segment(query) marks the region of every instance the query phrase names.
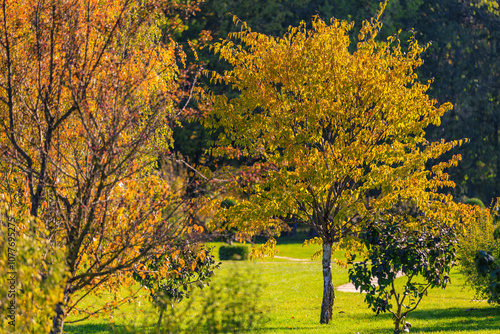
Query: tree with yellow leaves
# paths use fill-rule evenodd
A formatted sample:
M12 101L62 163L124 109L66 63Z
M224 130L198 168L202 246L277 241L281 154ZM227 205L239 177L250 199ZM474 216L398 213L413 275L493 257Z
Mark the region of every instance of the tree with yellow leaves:
M359 230L377 216L391 221L390 209L402 202L414 206L425 219L416 219L406 222L417 229L420 221L457 223L459 212L451 197L438 192L444 187L454 187L444 170L457 164L462 156L454 155L449 161L432 165L434 160L463 142L427 142L424 130L430 125L439 126L441 116L453 107L449 102L441 105L427 95L430 83L419 83L415 69L422 64L421 55L425 48L415 40L410 40L408 50L402 51L397 35L382 41L375 40L382 26L379 20L384 5L377 17L363 23L354 52L349 51L349 32L353 24L333 19L328 24L316 17L309 28L304 22L288 31L283 37L277 38L253 32L244 22L241 31L230 35L230 39L213 45L213 51L234 67L223 74L210 73L213 82L229 85L240 93L238 97L212 96L213 114L204 121L208 127L225 129L218 139L218 144L237 154L253 158L262 167L257 182L238 182L240 189L244 186L247 197L221 213L232 217L227 221L252 235L269 227L279 234L281 219L305 222L320 235L315 241L322 244L324 288L320 322L330 323L335 294L332 282L331 263L332 251L356 240Z

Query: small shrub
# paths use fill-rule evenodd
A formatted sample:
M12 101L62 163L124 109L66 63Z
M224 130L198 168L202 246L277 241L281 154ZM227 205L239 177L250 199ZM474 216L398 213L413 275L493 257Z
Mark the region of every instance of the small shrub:
M189 296L192 290L191 286L195 285L202 288L208 285L216 269L218 269L220 264L215 263L214 256L210 253L210 249L206 249L202 246L194 246L192 249L188 248L174 254L164 254L160 256L151 258L143 262L143 271L134 272L133 278L143 286L149 289L154 305L160 309L159 319L157 325L159 332L164 312L169 306L173 308L178 303ZM162 268L166 268L167 272L163 272Z
M261 309L259 302L260 295L262 294L262 286L254 273L248 270L244 272L236 266L230 275L212 285L211 288L203 293L203 302L201 306L200 315L195 327L201 329L201 331L213 334L220 333L239 333L260 327L266 320L265 314Z
M490 303L495 303L500 304L500 262L498 258L496 259L489 253L485 251L479 250L475 258L475 264L479 274L487 279L489 283L487 287L488 301Z
M485 206L483 202L478 198L469 198L464 201L464 204L472 205L476 205L483 209L485 208Z
M248 246L246 245L229 245L227 246L221 246L219 250L219 256L220 260L248 260L250 251Z
M233 206L235 206L236 202L234 199L228 198L224 200L219 205L223 208L229 208Z
M465 276L467 285L476 291L476 298L481 299L490 298L490 278L478 268L475 261L482 261L476 258L481 250L484 252L480 254L488 254L495 259L500 259L500 248L496 239L495 241L495 231L498 226L498 216L497 205L493 206L493 210L485 209L480 209L476 211L474 223L469 226L466 233L461 236L458 246L457 255L459 260L460 270ZM483 262L477 262L480 264Z
M384 222L370 224L362 233L360 237L364 242L368 252L368 258L359 263L355 263L349 271L349 278L362 292L366 292L365 301L376 313L390 312L393 316L395 327L394 333L401 333L409 328L410 324L405 321L409 313L416 309L429 288L439 287L444 288L449 281L448 275L454 263L456 238L455 229L444 225L435 227L427 225L420 231L410 230L398 223ZM403 272L406 281L402 288L397 288L394 282L398 272ZM417 283L414 279L418 276L422 276L424 283ZM378 285L372 284L372 275L377 279Z
M260 302L263 287L255 272L249 269L244 270L234 263L228 273L221 273L222 277L215 277L214 281L205 289L193 289L189 296L178 303L164 309L159 329L157 324L152 327L151 319L157 318L159 312L158 308L142 309L137 309L133 312L127 312L124 316L126 327L112 325L110 329L112 333L121 334L141 333L146 334L189 334L208 333L212 334L227 333L241 333L261 327L268 319ZM147 312L142 324L137 322L131 317L139 312Z
M62 291L61 283L65 276L65 266L61 255L62 251L53 247L48 240L48 232L41 226L36 226L38 221L26 214L11 211L7 204L0 201L0 334L7 333L47 333L52 326L52 320L55 305L61 301Z

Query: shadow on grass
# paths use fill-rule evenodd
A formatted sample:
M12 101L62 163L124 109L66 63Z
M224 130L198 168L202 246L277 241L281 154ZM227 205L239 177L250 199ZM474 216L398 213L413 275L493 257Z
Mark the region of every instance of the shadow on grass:
M90 333L109 333L111 328L108 324L67 324L65 325L64 326L64 333L79 333L77 334L83 333L81 334Z
M476 309L472 307L470 308L435 309L417 310L409 314L408 321L414 325L411 331L425 333L442 332L455 333L459 331L469 331L474 332L482 330L494 331L500 333L500 307L493 307ZM92 334L97 333L118 333L123 334L137 332L127 330L126 326L114 325L113 327L109 324L67 324L64 329L64 333ZM284 332L316 330L319 327L278 327L274 326L261 328L257 331L264 333ZM387 326L382 325L387 333L392 332L391 319L389 314L382 314L377 317L387 317ZM368 314L355 317L360 321L368 321L373 320L376 315L371 315ZM365 329L362 333L373 334L379 334L385 332L380 328L378 329ZM432 323L425 323L430 320ZM416 320L421 320L416 324Z
M146 327L142 326L132 326L120 325L108 323L102 324L68 324L64 326L64 334L97 334L132 334L143 333ZM147 331L152 333L156 333L154 324L152 324L148 327Z
M467 331L474 332L484 330L495 331L495 333L500 333L500 307L478 308L469 308L432 309L412 311L409 315L408 320L413 326L410 332L423 333L444 332L455 333L462 331ZM367 329L362 332L369 334L377 334L381 333L381 329ZM390 315L386 313L377 316L387 316L387 320L392 322ZM369 316L360 316L360 321L366 321ZM388 329L394 328L389 325ZM371 317L375 317L374 313Z
M418 328L418 330L425 332L432 332L443 331L456 332L457 329L464 330L478 331L479 330L495 330L500 332L500 307L476 308L469 308L433 309L427 310L417 310L409 314L410 319L435 320L439 323Z
M124 325L114 325L114 326L107 324L85 324L79 325L76 324L72 325L68 325L64 326L64 334L71 334L75 333L80 334L93 334L97 333L102 334L137 334L139 333L144 334L144 327L138 328L128 327ZM274 328L259 328L244 330L238 330L237 333L249 333L257 330L260 332L275 332L277 329L281 332L285 332L289 330L296 330L299 328L289 328L278 327ZM157 333L154 325L151 325L147 333ZM308 330L315 329L315 327L301 327L300 330ZM194 331L194 333L201 333L198 331ZM208 332L202 332L205 333L210 333Z

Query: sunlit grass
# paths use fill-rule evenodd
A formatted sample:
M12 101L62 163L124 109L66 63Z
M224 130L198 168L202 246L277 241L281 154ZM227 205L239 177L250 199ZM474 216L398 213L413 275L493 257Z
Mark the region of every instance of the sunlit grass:
M276 248L278 258L274 259L266 256L266 260L269 261L284 262L278 257L287 257L297 259L313 261L320 261L320 258L312 259L312 255L322 248L318 245L308 245L304 247L301 243L285 243L279 240L278 240ZM221 246L226 244L222 242L213 242L206 245L213 249L213 253L217 261L219 262L218 251ZM344 251L337 251L332 257L345 260ZM251 244L247 244L248 248L253 246ZM260 244L256 244L257 247Z
M319 325L319 318L322 295L322 280L321 261L303 261L273 260L267 259L242 262L224 261L214 280L213 284L241 268L248 268L256 273L256 277L264 286L261 302L269 321L260 329L249 333L358 333L363 334L392 333L393 325L390 314L383 314L376 316L363 301L365 295L357 293L336 292L333 321L328 325ZM418 309L409 315L408 321L412 324L411 333L468 333L472 334L493 333L500 333L500 308L496 308L484 301L474 301L474 293L464 288L464 279L456 270L451 274L452 284L445 289L430 290L428 296L424 297ZM145 323L154 324L157 319L151 317L152 305L144 299L140 303L136 301L114 313L113 320L119 330L133 321L136 326ZM85 321L81 323L65 326L65 333L109 333L110 315L99 318ZM311 246L303 248L301 244L278 245L282 256L308 260L316 250ZM333 284L337 286L348 282L348 270L333 266ZM86 303L97 303L97 300L89 299ZM404 277L399 279L402 284Z

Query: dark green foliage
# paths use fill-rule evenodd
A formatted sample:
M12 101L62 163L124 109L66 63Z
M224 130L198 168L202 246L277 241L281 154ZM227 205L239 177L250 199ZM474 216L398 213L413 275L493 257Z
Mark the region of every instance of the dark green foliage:
M475 264L478 271L480 275L487 278L489 284L487 285L488 301L490 303L495 303L500 304L500 264L498 260L494 258L491 254L485 251L480 250L477 254L475 258Z
M421 300L429 288L439 287L444 288L449 282L448 275L455 261L455 252L456 234L454 228L446 226L440 226L432 227L428 224L420 230L409 230L399 223L389 222L381 222L369 225L360 236L367 248L368 256L363 262L355 263L349 271L350 280L362 291L367 292L365 300L375 313L388 312L392 313L395 323L395 333L400 333L402 329L400 325L410 312L416 309ZM404 273L406 281L401 291L396 291L394 283L398 272ZM424 283L414 282L418 275L423 278ZM371 277L377 278L378 285L372 284Z
M453 191L455 196L479 197L485 204L500 195L500 117L500 85L496 84L500 79L500 16L498 10L491 10L485 1L427 0L405 1L391 0L383 18L384 26L383 31L389 27L402 30L403 35L412 30L420 43L431 43L423 56L424 64L419 70L420 79L434 79L429 93L440 102L449 101L454 105L454 109L443 116L441 127L428 129L427 138L431 140L469 138L470 142L462 148L460 152L464 159L456 168L450 170L451 177L458 185Z
M229 208L235 205L236 203L234 199L226 198L228 199L223 200L220 204L221 207L224 208Z
M246 245L230 245L226 246L221 246L219 249L219 256L220 260L248 260L250 251L249 252L249 247Z
M477 270L483 275L485 276L491 272L496 270L498 266L495 263L495 258L489 253L485 251L481 250L480 250L476 256L475 258L475 262Z

